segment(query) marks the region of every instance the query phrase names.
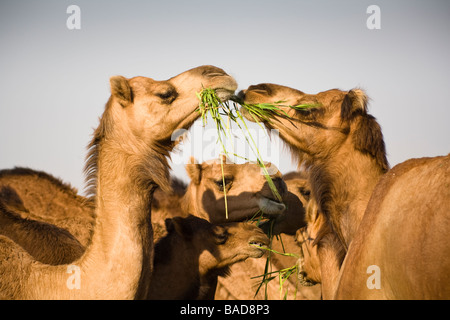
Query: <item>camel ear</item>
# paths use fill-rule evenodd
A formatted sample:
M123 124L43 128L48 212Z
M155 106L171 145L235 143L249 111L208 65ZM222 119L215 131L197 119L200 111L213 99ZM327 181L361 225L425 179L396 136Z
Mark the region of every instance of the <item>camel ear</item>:
M359 113L366 114L367 110L368 98L364 91L360 89L353 89L348 92L343 101L341 108L341 120L344 121L349 120L353 118L354 114Z
M188 239L192 238L193 234L193 231L190 224L186 222L188 221L187 220L181 217L175 217L171 219L166 219L165 224L166 222L166 228L169 233L168 223L170 223L169 228L170 226L170 231L175 230L175 232L182 236L184 238Z
M198 161L193 157L190 157L189 163L185 166L186 171L189 177L193 183L197 185L200 183L202 174L202 165L196 162Z
M229 235L226 227L219 225L214 225L212 229L215 239L216 244L220 245L225 243L227 240Z
M128 105L133 102L133 95L132 90L127 79L125 77L121 76L114 76L110 78L111 95L117 98L120 104L124 107Z

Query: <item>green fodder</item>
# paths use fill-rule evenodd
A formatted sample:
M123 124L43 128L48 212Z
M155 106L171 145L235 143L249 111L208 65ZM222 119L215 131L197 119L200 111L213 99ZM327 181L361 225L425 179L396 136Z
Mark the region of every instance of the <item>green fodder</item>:
M261 121L270 122L274 116L279 116L289 118L291 117L281 108L286 107L298 110L303 110L318 107L318 104L302 104L293 106L282 104L286 101L277 101L273 103L247 104L240 100L234 97L232 101L221 101L213 89L208 88L204 88L201 92L196 94L199 100L199 107L197 110L201 115L203 125L207 125L208 115L213 121L217 131L217 143L219 143L222 149L222 153L227 156L231 154L250 162L250 160L235 153L234 150L227 150L224 142L232 137L231 130L232 124L236 124L245 138L246 142L256 158L256 162L261 169L273 194L279 202L283 202L282 198L272 180L265 165L255 140L252 136L244 118L239 110L239 106L247 111L258 125L263 128ZM267 298L267 284L278 277L281 295L286 280L292 275L297 275L298 269L297 265L277 271L270 271L270 259L272 254L280 254L290 256L299 257L297 255L289 253L274 251L271 247L273 236L270 231L268 236L270 240L269 247L265 248L268 252L264 273L253 278L261 278L261 281L256 291L255 297L264 284L266 291L265 297ZM262 212L257 212L252 220L259 224L263 218ZM228 211L226 189L224 187L224 194L226 218L228 219ZM225 187L225 180L223 168L223 160L220 156L221 162L223 184ZM272 230L274 220L270 221ZM287 290L284 295L285 300L287 296Z

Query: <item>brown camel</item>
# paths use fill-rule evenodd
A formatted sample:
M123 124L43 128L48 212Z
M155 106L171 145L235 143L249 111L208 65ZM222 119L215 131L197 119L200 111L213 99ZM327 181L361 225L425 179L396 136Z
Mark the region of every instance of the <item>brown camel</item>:
M264 274L266 266L266 260L250 260L231 266L231 276L226 278L219 278L218 288L216 294L216 299L225 300L230 300L269 299L273 300L278 299L320 299L320 286L306 288L299 285L295 274L291 275L288 280L284 283L284 288L280 291L279 281L275 279L262 286L258 293L255 295L260 279L251 279L257 276ZM298 245L295 241L295 234L297 230L305 225L305 214L304 205L309 199L310 190L306 180L304 174L299 172L292 172L282 176L287 186L287 191L283 196L283 202L286 206L286 210L276 217L273 222L265 222L260 226L267 233L271 233L276 236L272 240L272 249L281 252L300 254L300 249ZM294 266L297 262L297 258L271 253L270 262L270 271L280 270Z
M153 249L150 213L151 194L156 186L169 190L167 157L174 144L170 137L175 130L188 128L200 116L196 111L198 100L195 94L204 86L216 89L222 99L226 99L237 87L236 81L220 69L210 66L202 66L185 72L166 81L157 81L144 77L126 78L119 76L111 77L111 95L90 146L86 169L90 191L95 200L95 227L91 241L84 254L71 265L51 265L39 263L24 250L10 239L0 235L0 273L2 277L0 285L0 297L8 299L90 299L94 298L125 299L146 296L152 269ZM68 284L68 272L75 272L81 281L74 287Z
M3 186L0 190L0 234L7 237L24 248L31 256L42 263L54 265L67 264L74 261L83 255L85 248L71 233L64 229L48 223L27 218L21 216L28 215L29 211L25 207L21 199L13 188L9 186Z
M331 229L330 225L323 214L318 209L317 203L312 196L307 201L305 218L307 225L297 231L296 236L297 243L301 248L301 252L300 257L297 262L299 269L299 279L302 285L307 286L311 286L317 284L321 284L321 293L322 299L328 300L333 298L335 292L341 266L345 256L345 249L338 237Z
M93 199L79 196L76 189L47 173L26 168L15 168L11 169L0 170L0 201L7 206L11 206L12 211L24 218L45 222L66 230L80 242L85 248L91 239L95 220L95 205ZM40 253L46 255L51 255L52 251ZM36 250L42 248L37 245ZM42 262L38 257L33 255L37 259Z
M146 299L213 299L218 275L226 276L231 265L250 257L255 258L261 257L264 253L261 248L268 245L268 239L261 229L247 223L232 223L221 225L214 225L203 219L189 215L185 217L176 217L165 220L167 234L155 243L155 254L152 278ZM7 236L20 245L31 255L38 260L45 263L55 265L69 263L77 259L83 255L85 249L70 233L63 229L47 223L30 219L25 219L15 214L12 205L7 206L0 202L0 234ZM15 193L16 204L21 204L20 199ZM4 192L14 193L13 189Z
M155 244L155 257L153 279L150 286L149 299L213 299L218 276L224 276L228 274L229 266L235 263L250 258L259 258L265 253L259 248L268 245L268 239L261 229L248 223L231 223L220 225L214 225L203 219L191 215L185 218L177 217L166 220L167 235Z
M76 232L80 234L83 229L90 230L92 226L89 219L79 219L77 225L70 225L67 220L71 221L69 208L80 205L72 199L76 199L83 203L88 203L83 197L77 196L74 190L57 179L45 173L21 168L0 172L0 184L6 184L10 187L19 187L27 205L31 206L30 210L23 209L19 212L21 216L29 219L27 223L20 228L26 230L18 233L17 229L20 223L16 223L8 228L14 230L16 234L28 236L14 239L37 259L42 262L57 264L62 258L72 262L81 250L73 250L73 255L68 251L77 247L66 247L65 237L61 236L61 241L49 243L46 237L39 236L39 233L28 233L31 217L41 221L50 221L60 228L66 228L71 233ZM233 186L229 185L227 190L229 205L230 220L238 218L250 219L260 210L274 214L284 211L284 205L269 199L274 196L267 186L266 178L260 174L260 168L255 164L250 163L242 164L235 164L224 161L224 171L228 180L233 180ZM210 161L202 164L196 172L196 178L202 180L195 184L191 182L189 192L186 192L186 185L174 178L170 179L173 192L167 193L157 187L152 204L152 224L155 234L155 243L167 233L164 223L164 219L179 216L186 216L190 214L181 210L182 204L201 202L204 198L199 189L205 189L212 186L218 198L223 197L217 184L209 182L222 179L221 172L217 172L218 161ZM201 216L214 217L215 207L223 208L223 198L214 202L213 205L205 206L209 211L199 211ZM58 219L56 211L51 219L44 213L40 212L45 205L60 209L62 217ZM283 196L285 194L285 185L279 172L271 176ZM78 239L85 246L89 241L89 237ZM55 250L65 250L62 256L55 256ZM84 207L85 213L89 217L91 207ZM192 163L187 165L188 172L192 175L193 171L188 167L196 161L192 159ZM45 194L46 188L52 189L52 194ZM237 203L245 203L244 211ZM249 297L253 297L254 291L249 285L248 288L252 290ZM10 202L14 202L14 197L9 196ZM250 191L242 190L252 190L256 193L251 196ZM193 195L197 195L200 199L192 199ZM264 270L264 261L259 269ZM4 230L2 234L11 235ZM59 229L48 225L47 228ZM51 204L54 200L57 204ZM38 212L32 212L36 208ZM38 225L46 225L44 222ZM9 199L5 195L4 199Z
M367 97L362 90L354 89L347 92L335 89L315 94L307 94L291 88L273 84L261 84L252 86L240 93L246 103L272 103L276 101L285 101L285 105L313 104L316 106L302 111L286 107L280 107L290 116L277 116L270 122L264 122L267 128L279 130L280 136L290 147L294 156L298 158L299 165L303 165L307 169L311 185L312 194L318 202L319 210L324 213L343 244L347 248L359 225L372 192L379 179L389 168L386 158L384 143L380 127L373 116L367 113ZM250 121L255 120L244 111ZM364 173L364 179L360 178Z
M269 187L265 177L261 172L260 167L254 163L249 162L242 164L235 164L229 161L223 155L223 176L221 163L219 159L207 161L201 164L195 163L195 159L191 158L190 163L186 165L186 169L191 181L182 200L182 207L184 212L204 218L213 223L222 223L234 221L240 221L253 217L259 209L267 216L280 214L285 209L285 205L277 200ZM280 194L283 195L286 191L286 186L279 171L275 167L276 171L271 177ZM224 188L226 192L228 209L228 219L226 215L224 196ZM270 168L273 164L267 163L266 167ZM225 186L223 181L225 176Z
M314 95L310 95L294 89L272 84L263 84L255 86L251 86L239 95L248 103L260 103L284 100L288 106L312 102L316 107L306 110L297 111L287 107L283 107L290 117L276 116L272 122L264 124L268 127L279 129L281 138L289 145L301 164L308 168L313 196L317 199L319 211L324 215L331 231L335 233L346 252L351 244L352 252L372 252L377 246L385 248L391 245L402 252L409 262L423 250L409 245L407 251L392 243L394 237L378 239L382 244L373 242L369 245L361 245L361 239L366 238L367 225L358 232L358 228L367 208L367 217L363 220L372 222L373 240L376 232L387 232L398 237L399 224L386 224L391 221L385 216L406 218L406 214L400 204L405 202L390 202L391 208L382 210L374 209L374 202L394 199L396 194L411 194L417 187L413 179L404 179L384 197L380 198L385 191L381 182L374 193L375 186L382 176L389 169L385 154L385 149L380 127L372 116L367 113L367 97L362 90L356 89L346 92L338 90L331 90ZM360 281L356 284L365 294L360 294L349 285L355 274L345 270L364 267L352 261L362 261L352 253L348 259L353 262L347 263L346 257L340 273L341 279L337 287L337 297L364 298L368 297L393 298L401 297L410 298L420 297L412 290L405 290L398 286L396 292L388 289L390 282L395 282L392 272L385 272L386 288L380 291L370 291L371 295L367 293L370 286L365 281L364 286ZM448 194L444 194L434 189L426 189L437 196L431 205L425 200L411 209L407 214L410 221L423 221L411 217L426 217L423 212L429 212L430 208L424 208L424 204L432 208L433 215L432 224L438 221L444 222L430 239L442 238L448 231L448 220L440 209L442 203L448 203ZM448 269L448 262L442 263L438 257L429 255L426 263L439 265L433 278L428 276L430 270L425 270L424 264L412 269L416 271L410 279L422 284L428 279L428 290L424 290L422 296L431 297L442 297L445 292L437 281L437 277L445 278L442 269ZM424 234L420 227L413 227L409 224L410 228L402 238L401 243L412 243L414 238L422 238ZM434 179L431 174L426 178L421 174L429 169L420 165L416 172L422 178L421 183L437 189L437 184L430 184ZM448 252L448 247L443 248L432 252ZM395 264L385 263L386 270L392 268ZM366 279L368 270L374 265L365 265ZM358 242L354 245L350 242L357 235ZM383 221L384 225L374 225L374 221ZM412 199L404 196L403 201L409 201ZM445 243L445 239L434 243ZM366 259L373 256L367 253ZM401 168L408 165L402 163ZM391 250L393 256L397 253ZM375 273L381 270L375 268ZM354 292L353 297L348 293ZM438 176L444 174L436 172Z
M450 232L450 155L442 157L411 159L396 166L385 175L376 186L358 231L350 246L342 268L335 298L340 299L450 299L450 243L448 239Z

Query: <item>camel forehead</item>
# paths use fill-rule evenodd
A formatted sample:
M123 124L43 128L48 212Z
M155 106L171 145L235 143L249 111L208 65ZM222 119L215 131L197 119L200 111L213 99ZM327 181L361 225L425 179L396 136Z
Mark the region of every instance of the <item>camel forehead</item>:
M158 92L165 92L174 89L173 85L167 81L158 81L150 78L139 76L130 79L129 82L133 90L134 94L152 95Z
M202 176L206 178L213 178L222 177L222 167L223 169L223 175L226 177L234 177L236 178L241 177L245 178L246 177L250 179L253 177L259 176L260 169L258 165L253 163L235 164L231 164L227 163L223 164L223 168L220 163L215 162L203 163L203 171Z

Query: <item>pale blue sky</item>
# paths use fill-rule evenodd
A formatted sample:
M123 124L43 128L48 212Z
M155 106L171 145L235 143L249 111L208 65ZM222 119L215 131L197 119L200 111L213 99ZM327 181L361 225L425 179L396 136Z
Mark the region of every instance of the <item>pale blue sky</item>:
M450 1L383 1L348 0L340 1L244 1L49 1L1 0L0 9L0 168L23 166L46 171L82 190L84 185L82 172L87 145L109 96L109 77L118 74L128 77L141 75L164 80L192 67L205 64L212 64L222 68L235 77L241 90L252 84L269 82L287 85L309 93L314 93L333 88L347 90L357 86L365 89L371 99L370 110L382 126L390 164L394 165L409 158L442 155L450 152L450 107L446 99L450 88ZM70 30L66 27L67 7L76 3L81 9L81 30ZM381 10L381 30L369 30L366 26L367 6L377 4ZM296 169L287 152L271 152L282 171L287 172ZM186 179L182 164L173 164L174 174ZM186 145L184 150L195 150L194 146Z

